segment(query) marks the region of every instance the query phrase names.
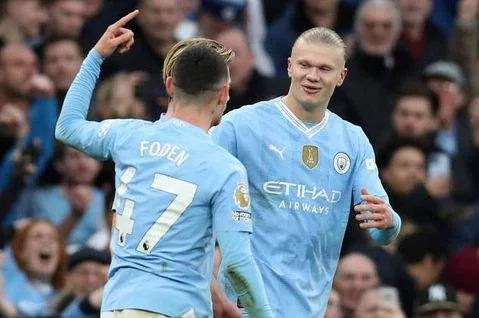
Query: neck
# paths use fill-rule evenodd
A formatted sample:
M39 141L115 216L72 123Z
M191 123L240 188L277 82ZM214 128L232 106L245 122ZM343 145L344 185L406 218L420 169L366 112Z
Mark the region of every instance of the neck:
M311 110L308 110L301 106L301 105L297 99L293 97L291 93L288 93L283 99L284 104L290 109L297 118L304 122L311 123L318 123L322 121L325 115L327 104L323 105L319 105Z
M168 109L166 115L171 118L176 118L189 123L200 128L206 132L208 132L211 127L212 123L212 114L209 107L207 105L201 106L194 104L188 103L184 103L173 99L168 106Z

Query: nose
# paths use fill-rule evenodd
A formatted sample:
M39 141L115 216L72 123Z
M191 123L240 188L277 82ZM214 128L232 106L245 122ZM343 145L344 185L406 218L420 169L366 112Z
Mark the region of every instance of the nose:
M320 76L320 72L318 68L316 67L311 67L308 73L307 74L306 78L310 81L315 82L319 81Z

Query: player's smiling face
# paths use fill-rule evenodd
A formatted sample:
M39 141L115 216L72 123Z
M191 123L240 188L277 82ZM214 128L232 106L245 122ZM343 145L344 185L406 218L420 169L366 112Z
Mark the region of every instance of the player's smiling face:
M288 73L291 78L291 83L290 92L304 109L314 109L320 106L326 106L334 91L335 87L341 85L346 75L346 70L344 66L344 59L343 51L339 48L327 44L315 43L307 43L303 41L298 41L293 48L291 57L288 60Z

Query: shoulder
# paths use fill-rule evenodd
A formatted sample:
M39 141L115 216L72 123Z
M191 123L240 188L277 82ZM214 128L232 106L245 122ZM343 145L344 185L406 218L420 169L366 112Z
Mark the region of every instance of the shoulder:
M360 135L364 135L364 133L361 127L343 119L343 118L331 111L329 111L330 115L329 116L329 121L331 125L335 126L335 128L341 127L341 128L349 134L353 136Z
M233 173L238 172L246 174L246 170L243 164L235 157L224 148L220 146L215 144L211 144L211 149L212 151L210 157L212 166L217 168L220 172L221 171L227 175L229 175Z
M246 105L234 110L229 112L223 116L222 121L229 122L233 123L244 122L244 120L249 120L257 118L261 118L260 116L266 113L270 113L272 108L277 106L274 105L280 100L280 96L275 98L258 102L254 104Z
M361 127L341 118L340 116L330 111L329 123L332 127L331 128L336 132L341 131L343 137L349 140L353 144L357 144L366 142L370 143L368 138Z

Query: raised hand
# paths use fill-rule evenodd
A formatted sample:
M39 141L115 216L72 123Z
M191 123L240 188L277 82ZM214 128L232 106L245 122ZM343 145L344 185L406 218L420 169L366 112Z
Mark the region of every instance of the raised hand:
M383 200L376 196L369 194L366 189L361 189L361 198L364 203L355 206L353 210L358 213L355 218L359 223L360 228L365 229L372 228L385 229L390 227L393 225L392 214L390 206L383 201Z
M134 42L134 34L131 30L124 27L126 24L137 16L140 10L134 10L127 15L123 17L107 28L105 32L101 37L96 44L94 48L104 57L108 57L116 51L120 53L126 52L130 49Z

